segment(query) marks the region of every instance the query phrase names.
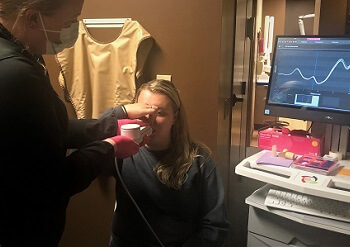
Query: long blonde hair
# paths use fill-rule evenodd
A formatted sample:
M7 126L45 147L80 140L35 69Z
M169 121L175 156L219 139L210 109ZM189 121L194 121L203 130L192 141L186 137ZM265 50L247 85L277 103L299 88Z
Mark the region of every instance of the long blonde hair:
M26 9L31 8L35 8L39 10L42 14L49 15L62 6L65 1L68 1L66 0L1 0L0 3L0 18L7 19L5 20L13 19L17 19L17 17L21 15Z
M177 117L171 129L171 139L169 148L167 154L159 162L154 169L159 180L168 187L180 190L186 178L186 175L198 154L198 149L201 147L209 153L210 151L208 147L201 143L194 142L190 136L184 107L178 91L172 82L164 80L152 80L152 81L142 84L138 90L135 99L137 99L141 91L146 90L155 93L159 93L168 97L172 102L172 108L175 114L177 112Z

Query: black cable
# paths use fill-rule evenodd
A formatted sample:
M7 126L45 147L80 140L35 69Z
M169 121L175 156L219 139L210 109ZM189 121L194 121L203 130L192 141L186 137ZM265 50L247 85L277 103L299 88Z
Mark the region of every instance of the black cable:
M118 166L117 162L117 158L115 158L115 165L118 177L124 189L135 206L140 215L152 233L157 240L159 244L161 247L165 247L161 241L158 237L153 229L143 214L141 210L134 199L129 191L126 186L121 176Z
M314 122L312 122L310 126L307 130L308 134L309 133L312 127Z
M290 126L288 125L290 124L286 121L266 121L264 122L266 125L257 130L260 131L261 131L265 129L271 128L282 129L284 127Z

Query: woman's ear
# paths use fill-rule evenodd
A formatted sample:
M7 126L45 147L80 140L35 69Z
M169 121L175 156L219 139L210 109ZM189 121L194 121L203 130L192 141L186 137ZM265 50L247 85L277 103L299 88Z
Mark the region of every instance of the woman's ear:
M42 28L42 25L39 14L39 11L31 8L25 10L22 16L23 16L25 24L29 27L33 29L40 28Z

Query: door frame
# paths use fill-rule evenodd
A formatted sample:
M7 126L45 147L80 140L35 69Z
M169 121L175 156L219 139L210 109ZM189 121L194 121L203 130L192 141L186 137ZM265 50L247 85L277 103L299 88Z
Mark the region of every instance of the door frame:
M245 197L251 193L252 189L245 189L247 183L244 179L236 175L234 171L237 164L246 157L247 147L251 144L247 140L251 129L248 123L250 123L254 95L253 88L253 75L254 66L251 66L255 47L255 34L254 25L248 25L250 29L247 29L248 18L255 18L256 0L223 0L222 5L222 23L221 46L220 71L219 101L217 147L218 161L221 166L224 182L228 207L228 212L231 225L230 233L225 246L246 246L247 236L248 207L244 202ZM244 100L238 103L232 108L233 94ZM250 32L251 38L246 37ZM254 184L253 188L259 186Z

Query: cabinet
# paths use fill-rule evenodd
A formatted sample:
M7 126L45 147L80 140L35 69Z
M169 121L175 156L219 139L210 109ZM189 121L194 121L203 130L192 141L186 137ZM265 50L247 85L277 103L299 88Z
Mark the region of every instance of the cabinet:
M237 165L236 170L236 174L266 183L266 184L258 189L245 199L245 203L249 205L248 223L247 232L247 246L254 246L258 247L267 246L349 246L350 240L350 223L288 211L268 208L264 204L267 193L270 188L281 187L290 189L309 194L346 202L350 204L349 190L350 178L339 173L332 176L325 176L291 168L281 167L281 168L267 164L263 168L256 164L256 160L266 151L262 151L247 158ZM311 176L317 176L319 183L304 183L300 177ZM349 169L350 163L348 160L341 163L344 168Z
M247 247L279 246L281 247L294 246L349 246L350 240L350 236L345 234L319 228L307 225L270 212L254 206L249 205L248 228ZM254 200L253 195L247 200Z

